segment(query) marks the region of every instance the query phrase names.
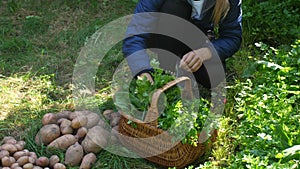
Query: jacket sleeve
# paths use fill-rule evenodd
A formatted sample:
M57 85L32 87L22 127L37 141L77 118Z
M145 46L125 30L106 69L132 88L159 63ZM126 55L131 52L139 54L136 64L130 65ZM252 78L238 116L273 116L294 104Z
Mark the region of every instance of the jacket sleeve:
M150 34L155 27L156 23L157 17L154 12L158 12L160 7L165 0L140 0L137 5L135 9L134 14L132 17L127 29L125 38L123 42L123 47L122 49L127 61L130 68L133 76L135 76L146 70L151 70L152 68L150 64L150 60L148 54L146 53L147 45L147 38L149 38Z
M220 37L212 42L212 43L216 50L220 58L223 62L228 58L232 56L233 54L239 50L242 40L242 14L241 5L242 1L240 0L230 0L230 9L228 12L227 16L220 22L219 27L219 33Z

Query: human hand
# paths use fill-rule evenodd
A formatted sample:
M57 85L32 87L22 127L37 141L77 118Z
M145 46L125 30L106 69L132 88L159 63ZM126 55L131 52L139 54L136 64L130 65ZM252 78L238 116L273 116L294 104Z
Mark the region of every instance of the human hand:
M180 62L180 68L184 69L188 71L193 72L197 71L202 65L204 61L210 59L212 56L211 52L209 48L199 48L201 49L196 49L198 50L191 51L184 55Z
M151 84L155 83L154 82L152 76L148 73L143 73L139 75L138 78L143 78L145 76L148 81L150 81Z

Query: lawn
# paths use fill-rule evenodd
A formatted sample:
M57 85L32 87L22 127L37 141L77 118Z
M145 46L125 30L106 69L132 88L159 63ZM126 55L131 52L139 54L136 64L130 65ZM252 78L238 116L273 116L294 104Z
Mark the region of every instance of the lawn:
M39 155L49 156L55 152L63 159L63 153L49 151L45 147L36 145L33 138L41 125L41 119L45 113L55 113L64 110L90 109L101 112L107 109L115 109L112 99L112 77L123 59L120 42L112 47L105 56L94 72L92 88L92 96L81 100L74 92L74 69L80 68L79 58L83 53L84 47L95 32L115 20L132 13L137 2L133 0L118 0L62 1L58 0L48 1L38 1L28 0L24 1L2 0L0 4L0 126L0 140L6 136L12 136L26 141L28 150L35 151ZM298 0L288 0L284 2L276 0L265 0L254 2L247 0L243 2L243 44L240 50L231 58L227 60L227 103L225 107L225 111L219 121L219 131L218 140L214 144L212 149L201 162L188 168L300 168L300 115L299 110L300 92L300 30L299 19L300 4ZM145 160L124 157L116 155L107 151L103 151L97 155L97 161L94 168L140 168L148 169L160 167Z

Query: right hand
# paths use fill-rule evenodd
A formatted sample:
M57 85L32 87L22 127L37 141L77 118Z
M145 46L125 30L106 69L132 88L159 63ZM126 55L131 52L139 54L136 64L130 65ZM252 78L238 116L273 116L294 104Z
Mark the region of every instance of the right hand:
M201 49L196 49L198 50L191 51L184 55L180 62L180 67L188 71L192 72L196 72L202 65L204 61L209 60L212 56L211 52L209 48L199 48Z
M142 74L137 77L140 78L144 78L142 77L146 76L147 80L150 81L151 84L155 83L154 82L152 76L148 73L142 73Z

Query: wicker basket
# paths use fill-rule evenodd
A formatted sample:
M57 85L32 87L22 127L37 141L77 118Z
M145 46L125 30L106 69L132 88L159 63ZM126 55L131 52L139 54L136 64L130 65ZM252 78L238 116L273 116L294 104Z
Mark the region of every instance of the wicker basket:
M165 131L161 129L157 128L157 119L159 115L157 105L159 96L166 90L175 85L181 82L185 82L184 88L182 92L182 97L189 98L193 97L191 87L191 80L187 77L180 77L170 82L161 88L154 92L151 103L150 108L149 108L144 121L138 120L127 114L121 111L121 118L119 122L119 126L120 140L123 145L136 153L150 161L163 166L170 167L174 167L181 168L191 163L203 155L206 151L210 149L212 144L215 140L217 135L216 130L212 131L211 134L210 141L203 143L198 143L197 147L188 144L184 144L180 142L175 143L171 141L173 137ZM128 123L128 120L134 121L136 125L135 127ZM203 134L199 134L200 137Z

